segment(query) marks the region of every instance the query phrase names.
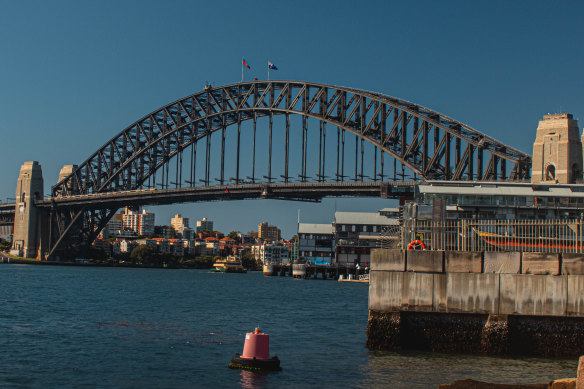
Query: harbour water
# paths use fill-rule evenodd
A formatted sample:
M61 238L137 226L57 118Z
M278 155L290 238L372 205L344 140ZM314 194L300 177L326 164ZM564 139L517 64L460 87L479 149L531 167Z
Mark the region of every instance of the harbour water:
M213 274L203 270L106 268L16 265L2 264L0 270L0 388L193 388L197 387L254 388L346 387L437 388L439 384L466 378L506 383L546 383L552 379L575 376L578 361L523 358L500 358L466 355L450 355L415 352L394 353L369 351L364 347L366 335L368 285L316 280L297 280L287 277L264 277L260 271L243 274ZM265 375L226 368L231 356L242 351L245 332L250 332L258 325L270 336L271 354L280 356L283 371Z

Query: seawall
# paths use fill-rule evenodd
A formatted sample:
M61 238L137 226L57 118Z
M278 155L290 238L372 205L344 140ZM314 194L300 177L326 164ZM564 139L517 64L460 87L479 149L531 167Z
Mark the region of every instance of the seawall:
M367 347L373 349L396 350L410 348L444 352L461 352L495 354L518 354L561 357L584 355L584 256L511 252L484 252L406 251L377 249L372 251L369 297L369 318L367 328Z

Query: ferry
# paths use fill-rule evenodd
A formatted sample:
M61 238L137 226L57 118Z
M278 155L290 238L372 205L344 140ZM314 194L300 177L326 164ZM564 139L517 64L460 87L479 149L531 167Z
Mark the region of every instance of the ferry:
M221 259L216 261L213 265L211 272L220 273L246 273L247 271L242 265L241 261L237 260L234 256L229 256L225 259Z

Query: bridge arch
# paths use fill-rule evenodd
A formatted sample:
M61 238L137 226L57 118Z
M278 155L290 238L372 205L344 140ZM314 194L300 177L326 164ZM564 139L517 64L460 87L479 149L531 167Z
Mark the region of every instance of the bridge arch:
M208 88L171 103L143 117L115 136L52 188L52 196L62 196L138 189L172 159L189 147L230 126L237 125L263 117L270 117L270 136L272 116L282 115L287 118L286 132L289 132L289 117L295 115L316 120L352 134L392 157L422 179L467 180L522 180L530 178L530 156L512 148L466 125L439 113L409 102L377 93L350 88L295 81L256 81ZM281 175L286 183L291 178L289 170ZM202 183L210 185L208 169ZM333 180L344 180L343 176L338 170ZM226 181L222 169L219 181L222 185ZM237 172L239 172L239 142L238 138ZM306 171L301 171L300 176L306 178ZM221 155L222 165L226 155ZM235 181L242 179L236 175Z

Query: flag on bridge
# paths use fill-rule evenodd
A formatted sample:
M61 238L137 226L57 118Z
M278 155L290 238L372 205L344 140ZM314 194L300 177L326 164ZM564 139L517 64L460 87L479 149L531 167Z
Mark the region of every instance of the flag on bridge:
M244 58L245 57L242 57L242 61L241 76L241 82L243 82L243 76L244 70L244 66L249 69L251 69L251 68L246 62Z
M278 69L274 64L269 61L268 62L268 80L270 79L269 74L270 69L274 70L278 70Z

